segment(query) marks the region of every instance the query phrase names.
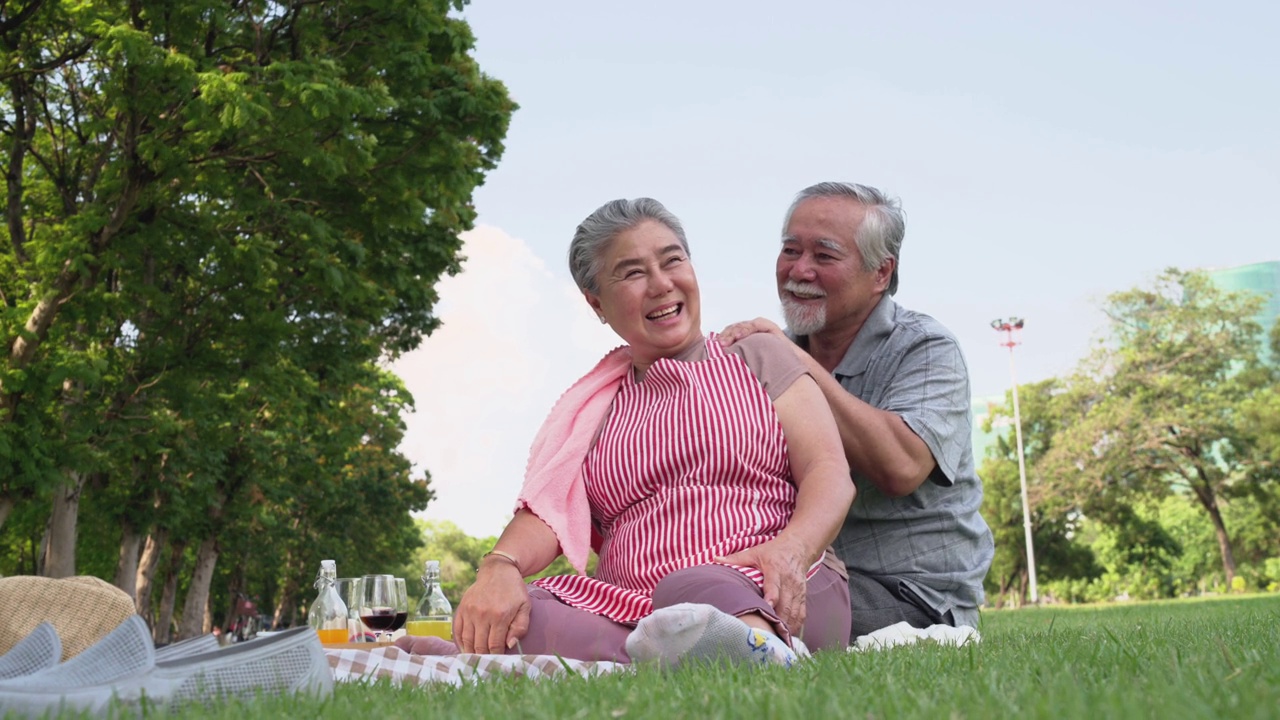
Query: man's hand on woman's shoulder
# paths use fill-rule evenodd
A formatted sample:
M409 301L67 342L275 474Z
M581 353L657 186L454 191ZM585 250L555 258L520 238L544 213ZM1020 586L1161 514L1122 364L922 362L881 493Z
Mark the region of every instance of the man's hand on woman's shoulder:
M783 330L775 323L765 318L759 317L752 320L738 322L728 325L716 336L722 347L729 347L746 337L759 333L766 333L775 335L785 340L787 339Z

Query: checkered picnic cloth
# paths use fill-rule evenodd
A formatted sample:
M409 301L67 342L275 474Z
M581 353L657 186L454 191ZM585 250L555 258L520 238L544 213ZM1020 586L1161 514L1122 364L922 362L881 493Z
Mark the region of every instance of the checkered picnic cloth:
M459 686L494 676L510 676L534 679L562 676L572 673L584 677L590 677L631 667L627 664L605 661L584 661L564 659L549 655L460 654L456 655L414 655L393 646L371 650L345 649L325 649L326 654L335 682L368 682L384 678L396 685L416 686L439 682Z

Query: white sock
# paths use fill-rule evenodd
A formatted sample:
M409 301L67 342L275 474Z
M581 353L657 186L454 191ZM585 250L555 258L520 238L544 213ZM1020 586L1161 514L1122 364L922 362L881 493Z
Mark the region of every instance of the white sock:
M801 638L793 635L792 638L792 647L797 657L800 658L811 657L811 653Z
M687 659L693 658L710 661L723 660L731 662L763 665L776 664L790 667L798 657L776 634L752 628L741 620L706 604L683 603L657 610L639 621L636 628L627 638L626 649L633 662L657 661L666 666L674 666Z

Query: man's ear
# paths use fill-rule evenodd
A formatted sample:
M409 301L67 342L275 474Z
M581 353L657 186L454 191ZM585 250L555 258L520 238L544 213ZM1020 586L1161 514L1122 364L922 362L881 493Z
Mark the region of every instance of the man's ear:
M876 271L876 290L882 292L887 291L897 264L897 260L893 257L888 257Z

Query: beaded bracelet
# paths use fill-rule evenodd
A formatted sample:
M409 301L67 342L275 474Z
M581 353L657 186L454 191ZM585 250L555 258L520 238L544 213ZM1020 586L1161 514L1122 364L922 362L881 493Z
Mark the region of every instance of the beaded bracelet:
M518 569L520 568L518 559L512 555L502 551L494 549L482 555L482 561L490 556L496 556L505 560Z

